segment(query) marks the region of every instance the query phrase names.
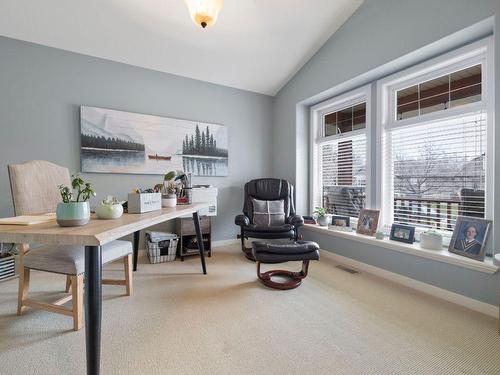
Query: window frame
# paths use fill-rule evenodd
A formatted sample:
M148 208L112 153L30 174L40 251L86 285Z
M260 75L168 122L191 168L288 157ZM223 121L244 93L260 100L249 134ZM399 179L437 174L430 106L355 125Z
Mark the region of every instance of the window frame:
M495 158L494 135L494 65L493 56L494 40L491 36L421 63L377 81L377 129L375 139L377 144L379 145L375 163L376 167L376 191L375 204L376 208L381 210L381 227L385 228L393 223L393 206L394 194L390 185L392 180L388 170L388 154L385 147L391 147L385 140L387 132L398 128L415 126L419 124L460 117L464 114L483 110L487 115L486 168L485 195L485 218L491 220L494 216L494 162ZM475 102L456 107L404 119L397 120L397 91L404 88L454 72L481 63L481 73L482 95L480 102Z
M309 196L310 212L319 205L316 200L322 187L321 176L321 163L319 155L320 148L322 144L343 139L354 139L361 135L365 135L366 141L366 173L365 196L365 208L371 207L371 169L372 165L370 156L372 148L372 131L371 120L372 116L371 107L371 84L352 90L346 93L339 95L310 107L310 137L309 186ZM356 130L346 133L337 134L325 137L323 119L325 115L334 112L362 103L366 102L366 115L365 128ZM323 203L321 200L321 207Z

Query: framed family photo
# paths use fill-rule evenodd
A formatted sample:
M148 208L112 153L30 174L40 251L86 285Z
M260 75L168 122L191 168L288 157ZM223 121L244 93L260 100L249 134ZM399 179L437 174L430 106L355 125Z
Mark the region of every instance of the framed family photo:
M448 250L451 252L477 260L483 261L485 256L485 246L491 223L491 220L472 217L458 216Z
M415 231L415 227L401 224L392 224L390 236L390 239L396 241L412 244L414 241Z
M331 218L331 223L333 226L342 227L349 227L350 225L350 217L348 216L332 215Z
M362 209L360 212L356 231L357 233L372 236L376 233L378 225L380 211L378 210Z

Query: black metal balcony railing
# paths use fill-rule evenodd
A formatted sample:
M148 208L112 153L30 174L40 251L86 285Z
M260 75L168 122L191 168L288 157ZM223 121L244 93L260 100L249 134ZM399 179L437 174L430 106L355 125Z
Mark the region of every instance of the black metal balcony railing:
M323 206L329 214L355 217L359 216L359 212L365 205L366 196L364 187L345 187L338 186L334 187L324 187L323 192Z

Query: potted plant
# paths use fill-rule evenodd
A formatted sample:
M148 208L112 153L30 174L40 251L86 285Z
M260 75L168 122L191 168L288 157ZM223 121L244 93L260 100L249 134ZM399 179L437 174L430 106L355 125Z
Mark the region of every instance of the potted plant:
M90 219L90 210L89 199L97 194L90 183L86 182L78 175L72 175L71 188L67 186L61 185L58 186L61 196L62 202L58 203L56 211L56 218L59 225L64 227L73 226L81 226L87 224Z
M175 182L174 182L177 175L176 171L171 171L164 175L164 180L162 184L157 184L154 190L162 193L162 207L175 207L177 203L177 194L176 196L177 186Z
M321 207L316 207L314 211L314 213L317 217L317 221L320 226L328 226L329 222L329 218L326 209Z
M102 200L96 210L96 213L99 219L116 219L122 216L123 212L123 207L121 202L116 199L116 197L108 195L103 201Z
M177 197L176 192L177 188L175 183L172 181L168 181L164 190L164 194L162 194L162 206L165 207L175 207L177 203Z

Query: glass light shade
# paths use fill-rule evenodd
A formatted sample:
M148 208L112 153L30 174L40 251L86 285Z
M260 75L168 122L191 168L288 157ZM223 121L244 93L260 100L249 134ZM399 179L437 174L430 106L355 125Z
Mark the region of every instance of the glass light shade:
M218 14L222 8L223 4L223 0L185 0L186 2L192 19L195 24L203 27L212 26L216 22Z

